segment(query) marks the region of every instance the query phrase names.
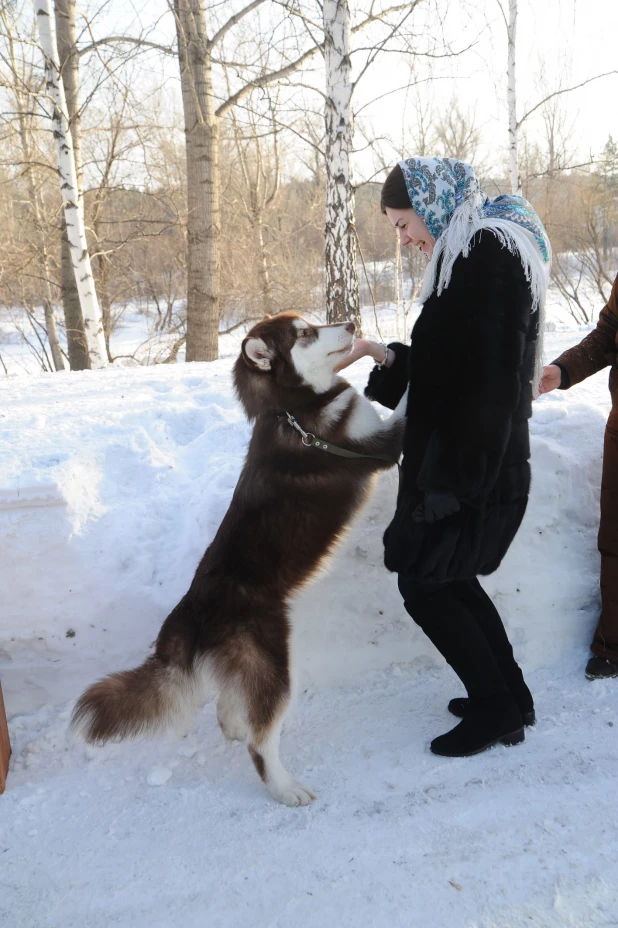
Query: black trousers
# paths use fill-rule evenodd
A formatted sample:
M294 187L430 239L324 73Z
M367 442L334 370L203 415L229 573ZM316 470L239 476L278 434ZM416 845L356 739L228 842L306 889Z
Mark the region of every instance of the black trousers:
M497 609L476 578L449 582L444 584L422 584L404 574L398 574L398 585L407 611L441 653L463 683L470 698L475 700L505 696L507 690L520 702L525 703L530 697L521 671L514 658L512 647Z

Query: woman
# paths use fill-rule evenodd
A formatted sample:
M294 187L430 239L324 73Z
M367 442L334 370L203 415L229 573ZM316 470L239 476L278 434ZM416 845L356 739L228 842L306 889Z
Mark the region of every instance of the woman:
M408 386L407 424L401 480L396 513L384 536L386 568L396 572L405 608L445 658L466 687L468 698L450 700L449 711L463 719L453 730L431 742L431 751L444 756L472 756L499 742L510 745L524 741L524 724L534 724L534 705L497 610L476 577L495 572L515 536L526 509L530 481L528 424L534 387L543 373L539 339L550 256L549 240L537 215L524 198L503 196L490 201L481 192L472 167L454 159L411 158L399 163L390 173L382 189L382 210L399 233L402 246L419 247L429 259L421 293L422 311L414 327L411 346L359 341L347 363L369 354L378 362L370 377L366 395L393 409Z
M609 383L612 405L605 434L601 491L601 517L598 540L598 545L601 556L601 613L591 646L592 656L587 663L585 673L590 680L618 677L618 355L618 279L617 275L607 304L601 312L597 327L577 345L566 351L552 364L545 368L540 388L542 394L557 388L566 390L608 366L612 367Z

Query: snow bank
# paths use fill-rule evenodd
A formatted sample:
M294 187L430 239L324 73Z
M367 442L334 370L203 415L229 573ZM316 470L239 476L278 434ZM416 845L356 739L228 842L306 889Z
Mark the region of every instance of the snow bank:
M201 554L212 538L230 501L251 430L232 392L230 369L236 345L230 344L227 358L214 363L7 378L2 384L3 410L0 420L0 589L2 620L0 643L9 662L2 679L24 707L24 656L36 651L52 677L58 652L71 653L76 676L63 692L69 699L93 674L130 665L145 654L166 614L187 588ZM500 571L486 582L508 624L517 652L528 670L549 664L578 649L583 659L597 613L598 564L596 546L602 438L608 400L602 377L574 391L545 397L537 403L532 424L534 487L526 520ZM329 573L300 596L294 610L301 681L321 685L352 680L361 673L397 665L422 669L440 658L404 612L394 578L382 566L381 535L394 507L395 479L390 473L381 479L373 499L352 528ZM353 368L350 379L362 389L370 364L362 363ZM579 337L573 332L552 336L555 350Z

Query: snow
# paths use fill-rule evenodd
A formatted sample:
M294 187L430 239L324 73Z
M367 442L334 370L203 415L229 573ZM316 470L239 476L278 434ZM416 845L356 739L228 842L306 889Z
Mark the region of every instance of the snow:
M268 799L241 745L222 742L212 704L203 711L187 743L204 751L190 758L172 742L116 744L94 751L65 744L68 704L14 719L11 726L16 756L7 793L2 797L0 922L12 928L100 928L117 925L135 928L270 926L401 926L517 928L530 924L559 928L616 925L617 842L615 824L616 700L612 682L590 685L574 663L531 675L541 719L519 748L499 748L476 758L449 761L429 754L427 741L450 724L445 701L457 688L442 670L373 672L359 684L304 692L283 738L283 753L293 771L320 791L316 804L292 811ZM173 775L157 790L145 785L155 756Z
M154 766L145 779L148 785L157 787L165 785L172 775L172 771L169 767L159 766Z
M589 683L581 673L598 612L597 524L602 441L609 400L604 373L571 390L539 399L532 422L533 487L527 517L500 571L484 582L502 613L536 699L539 721L521 746L460 760L439 759L428 752L429 741L455 723L445 705L462 687L404 611L393 577L381 565L381 534L394 505L395 476L385 474L326 575L300 596L293 607L299 696L282 738L282 758L291 771L319 794L311 808L281 808L265 792L242 745L225 743L209 701L186 736L92 748L72 741L67 731L72 703L84 686L103 673L141 662L166 614L184 591L231 498L250 431L233 393L229 372L242 334L226 337L221 361L9 378L0 381L0 670L14 752L6 792L0 800L0 924L18 928L229 926L350 925L500 928L618 926L618 816L614 797L618 731L616 681ZM548 358L580 339L582 333L557 320L547 336ZM370 364L362 362L346 373L357 387L363 387ZM388 338L394 311L383 310L379 324Z

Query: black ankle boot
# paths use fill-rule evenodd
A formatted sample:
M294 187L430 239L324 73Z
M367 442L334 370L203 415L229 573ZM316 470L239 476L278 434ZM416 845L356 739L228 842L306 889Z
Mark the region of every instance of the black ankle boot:
M505 693L472 701L465 717L453 730L433 740L431 744L431 750L434 754L451 757L463 757L475 755L499 743L509 746L521 743L525 740L525 735L522 715L510 693Z
M406 609L447 661L473 699L473 706L456 729L432 741L431 749L434 753L449 756L466 756L478 753L499 742L513 744L523 741L525 737L521 712L514 698L489 640L475 614L490 612L510 648L508 639L495 608L477 582L465 581L434 585L422 585L400 573L399 584Z
M469 711L471 704L471 700L466 697L452 698L448 704L448 710L455 716L459 718L465 718ZM524 726L530 727L535 725L536 719L534 707L532 703L532 696L524 705L532 705L532 707L526 711L517 698L516 701L522 716Z

